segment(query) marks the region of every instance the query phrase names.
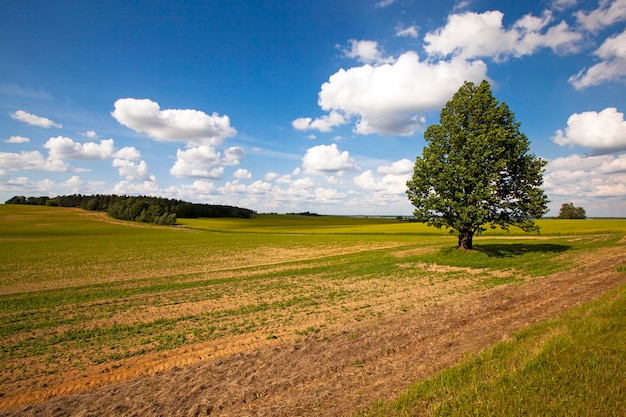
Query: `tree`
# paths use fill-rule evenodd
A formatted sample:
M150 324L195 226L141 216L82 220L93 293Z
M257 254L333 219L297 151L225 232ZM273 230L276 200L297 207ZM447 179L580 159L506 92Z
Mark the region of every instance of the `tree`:
M562 204L558 217L560 219L586 219L586 213L583 207L576 207L571 203Z
M547 213L547 197L541 189L546 162L529 153L529 140L520 130L520 126L506 103L501 103L493 97L489 82L483 81L478 87L467 81L440 112L440 123L427 127L424 136L427 143L421 156L416 158L413 177L407 183L407 196L416 209L414 213L418 221L440 228L445 227L458 234L458 247L464 249L473 249L473 234L485 231L487 224L494 229L497 225L506 231L512 224L528 232L539 230L532 220Z

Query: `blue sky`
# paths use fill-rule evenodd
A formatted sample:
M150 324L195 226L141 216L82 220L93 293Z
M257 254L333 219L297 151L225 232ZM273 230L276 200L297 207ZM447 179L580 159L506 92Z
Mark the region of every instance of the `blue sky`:
M414 161L424 148L423 132L428 125L438 123L439 111L465 81L490 80L495 97L509 105L531 143L531 152L549 161L544 178L553 216L565 201L585 208L589 216L626 216L626 0L460 1L385 0L257 1L151 1L113 2L4 0L0 6L0 201L16 195L139 194L245 207L262 212L316 212L324 214L411 214L413 210L404 192Z

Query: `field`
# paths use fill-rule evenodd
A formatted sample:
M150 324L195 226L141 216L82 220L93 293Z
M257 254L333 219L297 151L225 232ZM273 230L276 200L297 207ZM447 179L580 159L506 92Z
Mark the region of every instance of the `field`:
M252 219L179 219L179 228L115 221L104 214L73 209L0 205L0 415L345 415L366 410L379 399L389 400L415 381L421 381L500 342L519 339L517 334L614 289L623 295L626 282L626 220L539 220L542 231L539 235L491 230L475 239L475 252L461 252L454 249L456 238L443 231L393 219L260 215ZM544 330L529 349L537 349L554 330ZM384 416L394 407L379 404Z

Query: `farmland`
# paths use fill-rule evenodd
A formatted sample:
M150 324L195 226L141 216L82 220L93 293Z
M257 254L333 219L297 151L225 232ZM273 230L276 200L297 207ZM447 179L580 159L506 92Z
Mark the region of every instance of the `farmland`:
M624 283L626 220L540 220L541 235L491 230L476 239L473 253L454 250L456 237L420 224L373 218L260 215L252 219L179 219L179 228L116 221L101 213L61 208L2 205L0 209L0 412L53 415L55 409L83 412L107 409L108 415L214 413L218 415L342 415L364 407L377 398L390 396L416 380L430 375L534 323L541 322Z

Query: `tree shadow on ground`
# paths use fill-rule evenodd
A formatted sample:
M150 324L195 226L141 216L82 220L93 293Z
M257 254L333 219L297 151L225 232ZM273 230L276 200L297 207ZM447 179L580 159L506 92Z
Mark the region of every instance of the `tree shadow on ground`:
M565 252L572 247L568 245L550 244L534 244L517 243L513 244L494 244L474 245L474 249L485 254L489 257L503 258L519 256L531 253L545 253L556 254Z

